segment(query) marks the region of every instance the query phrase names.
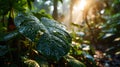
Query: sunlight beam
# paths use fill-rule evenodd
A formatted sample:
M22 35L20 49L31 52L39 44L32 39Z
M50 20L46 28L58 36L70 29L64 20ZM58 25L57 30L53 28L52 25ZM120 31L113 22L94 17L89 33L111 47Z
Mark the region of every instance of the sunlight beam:
M88 0L78 0L75 4L73 8L73 20L75 24L82 24L79 22L82 22L82 17L81 19L83 11L86 7L87 1ZM79 13L79 14L78 15L78 13Z
M80 2L79 0L78 9L83 10L84 10L86 4L86 0L81 0Z

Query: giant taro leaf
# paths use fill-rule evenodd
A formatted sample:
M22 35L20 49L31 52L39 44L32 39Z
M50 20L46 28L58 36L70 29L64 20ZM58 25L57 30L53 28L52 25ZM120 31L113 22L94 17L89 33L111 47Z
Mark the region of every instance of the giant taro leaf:
M37 47L38 52L42 53L41 54L49 59L58 60L63 56L67 54L69 52L70 48L71 37L70 36L63 28L62 25L55 21L50 19L45 18L41 18L41 21L34 16L32 15L24 15L23 14L19 15L19 16L15 18L15 24L17 27L20 33L31 40L32 41L37 42L37 46L36 49ZM37 37L37 41L36 40Z

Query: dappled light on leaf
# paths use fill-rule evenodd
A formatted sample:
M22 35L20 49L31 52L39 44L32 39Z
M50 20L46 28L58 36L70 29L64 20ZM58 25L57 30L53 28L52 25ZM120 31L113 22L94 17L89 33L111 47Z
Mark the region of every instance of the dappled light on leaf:
M60 24L56 21L49 19L45 18L41 18L41 21L34 16L30 15L21 15L17 17L16 16L15 22L16 26L17 26L20 33L25 36L32 40L32 41L37 42L37 46L36 44L37 48L38 52L39 52L45 56L49 59L59 60L60 58L68 53L70 49L71 38L69 34L63 29L62 30L62 25ZM20 19L23 18L22 20Z

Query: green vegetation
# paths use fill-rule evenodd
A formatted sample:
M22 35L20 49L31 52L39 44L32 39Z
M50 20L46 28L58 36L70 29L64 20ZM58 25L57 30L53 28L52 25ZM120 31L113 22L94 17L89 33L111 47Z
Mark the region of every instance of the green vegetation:
M77 20L79 19L74 16L75 8L79 4L79 1L82 2L82 0L69 0L71 1L63 0L0 0L0 65L3 67L104 67L102 66L109 67L119 67L120 65L120 61L117 59L120 59L120 29L120 21L119 23L120 15L120 1L118 0L109 0L111 1L103 0L90 0L86 1L87 5L84 6L84 9L81 8L82 19L78 18L81 20L78 24L77 22L73 20ZM65 5L65 1L67 3L66 6L70 9L62 12L62 9L60 9L60 4L61 4ZM62 24L67 17L67 22L69 22L68 26L67 24L68 29L66 29L65 25ZM77 10L75 11L79 12L81 11ZM65 14L66 12L70 15ZM53 10L51 9L54 8Z

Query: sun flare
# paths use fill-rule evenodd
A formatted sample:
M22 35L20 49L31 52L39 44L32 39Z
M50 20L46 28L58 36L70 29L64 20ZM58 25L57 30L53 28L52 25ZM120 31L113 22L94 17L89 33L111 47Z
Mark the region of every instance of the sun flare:
M79 0L78 8L81 10L83 10L86 4L86 0L81 0L80 2Z
M79 10L84 10L86 4L86 0L80 0L75 4L74 9L78 11Z
M73 20L75 24L82 24L79 22L82 22L82 15L83 11L86 7L87 1L85 0L78 0L75 4L73 8Z

